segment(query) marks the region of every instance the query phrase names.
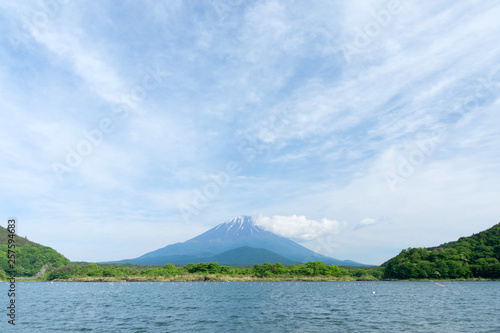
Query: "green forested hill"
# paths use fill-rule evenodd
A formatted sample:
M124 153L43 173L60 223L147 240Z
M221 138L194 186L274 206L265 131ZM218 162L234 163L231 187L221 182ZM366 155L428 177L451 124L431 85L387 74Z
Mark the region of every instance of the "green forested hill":
M463 237L456 241L443 244L437 247L431 248L410 248L401 252L400 254L383 264L384 268L384 278L404 279L439 278L500 278L500 222L489 229L473 235L469 237Z
M28 245L36 247L39 247L43 245L30 241L26 238L21 237L17 235L14 235L14 238L16 247L19 246ZM0 226L0 244L4 245L8 244L8 237L9 233L5 227Z
M69 264L70 261L53 249L30 241L25 238L14 235L16 255L15 257L16 261L15 264L16 276L33 276L41 269L44 264L49 263L53 266L56 267ZM7 257L8 245L8 231L4 228L0 226L0 278L5 279L5 272L8 268L8 261Z

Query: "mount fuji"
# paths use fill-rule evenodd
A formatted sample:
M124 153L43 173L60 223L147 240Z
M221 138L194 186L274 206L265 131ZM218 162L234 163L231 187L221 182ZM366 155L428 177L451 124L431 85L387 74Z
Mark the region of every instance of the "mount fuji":
M148 265L163 265L169 263L180 265L203 262L217 262L222 265L246 266L268 262L273 263L279 262L286 265L302 263L313 261L321 261L325 263L346 266L365 266L356 262L348 260L340 260L322 255L308 249L289 239L279 236L256 225L253 217L247 216L239 216L222 223L198 236L181 243L175 243L145 254L135 259L122 260L114 263L128 263Z

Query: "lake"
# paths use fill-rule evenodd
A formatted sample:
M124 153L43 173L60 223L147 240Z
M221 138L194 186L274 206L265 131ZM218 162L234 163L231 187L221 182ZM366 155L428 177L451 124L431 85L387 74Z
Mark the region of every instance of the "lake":
M1 283L3 316L0 325L0 332L239 332L491 332L500 333L500 282L440 282L444 288L432 282L281 282L179 283L110 283L16 282L16 327L7 324L8 283Z

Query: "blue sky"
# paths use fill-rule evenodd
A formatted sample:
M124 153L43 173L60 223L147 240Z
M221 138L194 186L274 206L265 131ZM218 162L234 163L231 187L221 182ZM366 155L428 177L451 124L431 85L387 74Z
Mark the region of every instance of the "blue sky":
M317 252L337 258L378 264L411 246L432 246L485 229L500 221L500 135L498 130L500 98L500 4L493 1L437 1L425 4L415 1L228 1L46 1L0 2L0 124L0 216L18 218L20 235L55 248L72 260L99 261L133 258L168 244L184 241L236 215L252 215L267 229L293 239Z

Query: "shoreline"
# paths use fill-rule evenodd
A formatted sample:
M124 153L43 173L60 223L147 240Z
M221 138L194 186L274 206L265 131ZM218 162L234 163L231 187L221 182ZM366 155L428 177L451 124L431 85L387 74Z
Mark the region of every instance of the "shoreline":
M419 279L397 280L393 279L383 280L347 278L326 277L318 276L306 277L302 276L286 277L262 278L251 276L234 277L230 276L192 275L194 276L184 276L162 277L164 276L152 277L148 276L142 277L78 277L67 279L58 279L50 280L37 278L37 279L24 278L20 279L16 278L16 282L101 282L105 283L118 282L176 282L232 282L340 282L344 283L369 282L483 282L500 281L499 279L485 279L481 278L461 279ZM6 280L1 282L8 282Z

